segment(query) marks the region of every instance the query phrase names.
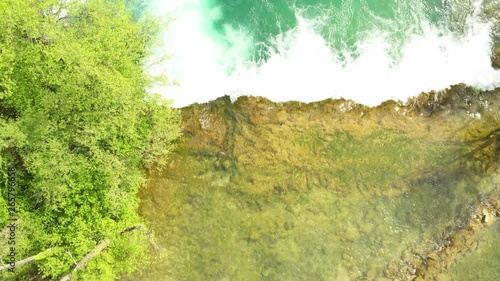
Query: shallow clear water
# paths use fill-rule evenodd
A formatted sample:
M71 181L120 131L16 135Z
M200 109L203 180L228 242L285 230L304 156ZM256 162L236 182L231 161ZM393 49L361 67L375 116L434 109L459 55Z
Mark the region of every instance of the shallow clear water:
M153 74L166 74L173 86L151 89L175 100L175 106L185 106L195 102L205 102L224 95L236 97L240 95L264 96L276 101L296 100L307 101L344 97L368 105L376 105L390 98L403 100L424 91L443 89L453 84L462 82L485 88L500 84L500 73L491 69L491 43L488 20L479 17L482 1L455 0L451 1L429 0L422 1L400 0L293 0L192 0L172 1L153 0L149 1L131 1L138 17L145 12L173 18L163 36L163 45L157 52L171 55L170 59L151 68Z
M436 248L446 235L464 225L471 215L472 206L495 187L492 183L493 174L478 176L467 165L472 147L461 138L469 132L464 126L476 120L461 114L432 118L399 116L393 108L375 110L363 117L355 110L335 114L328 111L329 105L294 107L278 123L279 110L272 105L246 104L240 102L235 107L235 116L219 104L185 110L185 137L179 150L173 155L168 170L150 173L148 185L141 192L141 213L151 225L159 246L164 249L164 258L153 252L154 262L141 274L137 273L130 280L370 280L387 276L397 276L399 270L410 270L408 264ZM330 102L344 109L348 103ZM234 128L233 133L226 133L227 128ZM488 122L482 130L488 130Z
M250 187L241 185L237 179L229 179L226 173L205 172L188 165L194 175L192 179L172 180L166 179L174 176L164 175L155 177L146 193L143 213L152 224L157 237L157 243L166 249L167 258L150 267L144 275L140 275L141 280L370 280L377 277L383 277L390 261L409 260L424 245L435 245L430 241L438 241L442 234L461 225L462 220L468 217L467 209L478 197L481 191L469 187L478 183L462 179L438 182L429 179L417 184L402 194L395 196L383 193L379 196L342 196L337 192L323 187L304 191L290 190L282 192L278 189L274 192L258 195L245 192ZM366 182L366 189L378 188ZM176 161L186 161L182 158Z
M499 280L500 272L500 219L496 223L485 230L481 234L479 238L479 246L477 251L469 254L464 258L453 265L448 273L454 280L472 281L476 280L481 281Z

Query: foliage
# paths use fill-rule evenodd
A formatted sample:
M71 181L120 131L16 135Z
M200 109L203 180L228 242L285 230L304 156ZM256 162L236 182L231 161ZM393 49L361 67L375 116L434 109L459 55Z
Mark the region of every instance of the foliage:
M156 43L155 39L160 27L156 19L135 20L123 1L90 0L85 1L30 0L22 1L0 0L0 10L4 16L0 17L0 150L1 179L4 187L8 185L8 167L16 168L16 209L20 224L16 231L16 260L22 259L55 247L62 250L36 261L34 266L23 265L33 269L33 273L50 280L57 279L71 271L75 264L103 239L112 239L110 247L86 265L77 275L78 280L114 280L124 272L129 272L144 259L144 234L123 235L122 230L139 223L137 191L143 180L143 169L162 164L161 160L173 149L173 142L180 134L180 114L169 106L169 101L144 91L155 80L145 73L143 63ZM0 202L0 223L4 226L10 218L6 212L8 195L7 189L2 188ZM16 279L12 273L3 271L0 280ZM1 257L5 257L9 250L4 247L0 249Z

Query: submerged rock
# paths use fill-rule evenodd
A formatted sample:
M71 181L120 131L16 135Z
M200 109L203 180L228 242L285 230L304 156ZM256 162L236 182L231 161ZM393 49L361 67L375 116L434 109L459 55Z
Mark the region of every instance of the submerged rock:
M436 277L428 268L438 268L452 260L447 256L456 256L475 247L475 242L444 239L440 249L433 248L422 241L442 242L437 237L458 233L462 237L459 226L468 222L469 207L496 189L487 180L498 171L498 143L495 129L500 127L498 116L500 90L481 92L464 85L456 85L446 91L425 93L406 102L389 101L371 108L346 100L327 100L308 104L297 102L275 103L261 97L240 97L233 103L227 96L206 104L197 104L181 109L185 131L167 171L151 171L147 187L140 190L142 216L154 224L160 246L167 248L169 256L151 268L140 280L158 280L166 276L174 280L331 280L382 279L405 280ZM479 216L478 225L470 225L467 231L485 227Z
M396 275L392 272L390 276L396 276L404 280L452 280L450 276L446 273L456 261L464 257L472 251L477 250L479 243L479 238L483 230L488 226L494 223L498 218L497 214L500 209L489 203L492 201L496 201L500 199L500 186L496 186L495 191L487 195L488 201L477 204L474 208L475 214L467 223L464 227L459 228L454 232L445 238L438 252L430 252L426 259L416 262L415 267L418 268L416 277L406 276Z

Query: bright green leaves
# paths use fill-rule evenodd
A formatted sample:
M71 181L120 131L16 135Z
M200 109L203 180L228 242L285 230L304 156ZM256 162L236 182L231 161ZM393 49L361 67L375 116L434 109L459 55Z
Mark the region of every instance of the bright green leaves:
M147 140L148 144L148 149L144 151L144 164L150 167L154 166L161 167L166 164L164 155L173 149L172 142L180 136L180 130L177 129L180 127L180 120L178 111L169 107L170 103L166 103L158 95L151 96L145 101L142 113L144 114L144 122L142 126L143 133ZM165 134L164 132L173 132L169 134Z
M9 166L16 166L20 185L18 200L24 226L19 231L19 237L26 237L29 242L17 255L18 260L55 247L60 250L36 262L36 273L48 278L59 278L69 272L75 264L103 239L111 239L110 247L97 256L75 275L82 280L112 280L134 269L144 255L144 232L122 234L123 229L139 224L137 190L144 180L142 169L164 164L165 157L173 148L173 142L180 134L180 117L178 112L169 107L169 102L156 95L150 95L145 91L154 79L146 74L142 61L148 57L156 42L154 38L159 29L155 20L133 21L131 13L121 1L94 0L84 1L30 0L26 1L0 0L0 11L9 16L0 18L0 164L4 173ZM7 217L0 212L0 224L5 225ZM4 210L6 194L2 194L0 208ZM1 272L0 279L16 278Z

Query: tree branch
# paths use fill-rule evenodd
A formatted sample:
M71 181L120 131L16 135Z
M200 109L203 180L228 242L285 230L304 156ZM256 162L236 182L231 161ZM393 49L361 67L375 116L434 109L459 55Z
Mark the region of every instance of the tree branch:
M25 264L35 260L39 260L44 258L50 255L53 249L51 248L50 248L46 250L33 256L26 258L22 260L18 261L15 262L15 266L17 266ZM8 268L11 267L10 264L2 265L4 266L0 266L0 271Z
M138 230L142 230L149 239L149 241L152 245L153 247L156 251L160 251L160 249L159 247L154 240L151 231L148 231L143 224L139 224L131 227L129 227L122 231L120 234L124 234L124 233L133 231Z
M102 251L108 247L111 241L108 239L104 239L106 240L101 241L97 246L86 255L77 263L75 261L73 257L69 251L67 252L70 256L76 265L74 269L68 274L61 279L61 281L67 281L71 279L73 274L80 269L91 259ZM16 266L22 265L36 260L41 260L54 253L54 248L50 248L35 255L16 262L15 263ZM141 229L145 231L144 225L141 224L126 228L121 234ZM150 232L146 232L146 234L156 251L160 249L156 244L152 237ZM12 266L9 264L4 264L0 267L0 271L7 269Z
M36 255L34 256L32 256L27 258L20 261L15 262L15 264L16 266L21 265L27 263L28 263L35 260ZM9 264L5 265L4 265L0 267L0 271L3 270L7 269L8 268L12 266Z
M104 239L106 240L101 241L95 248L86 255L83 258L76 266L73 270L73 271L68 274L61 279L61 281L67 281L71 279L72 278L72 274L79 270L81 268L91 259L96 255L100 253L103 250L110 244L110 240L108 239Z

